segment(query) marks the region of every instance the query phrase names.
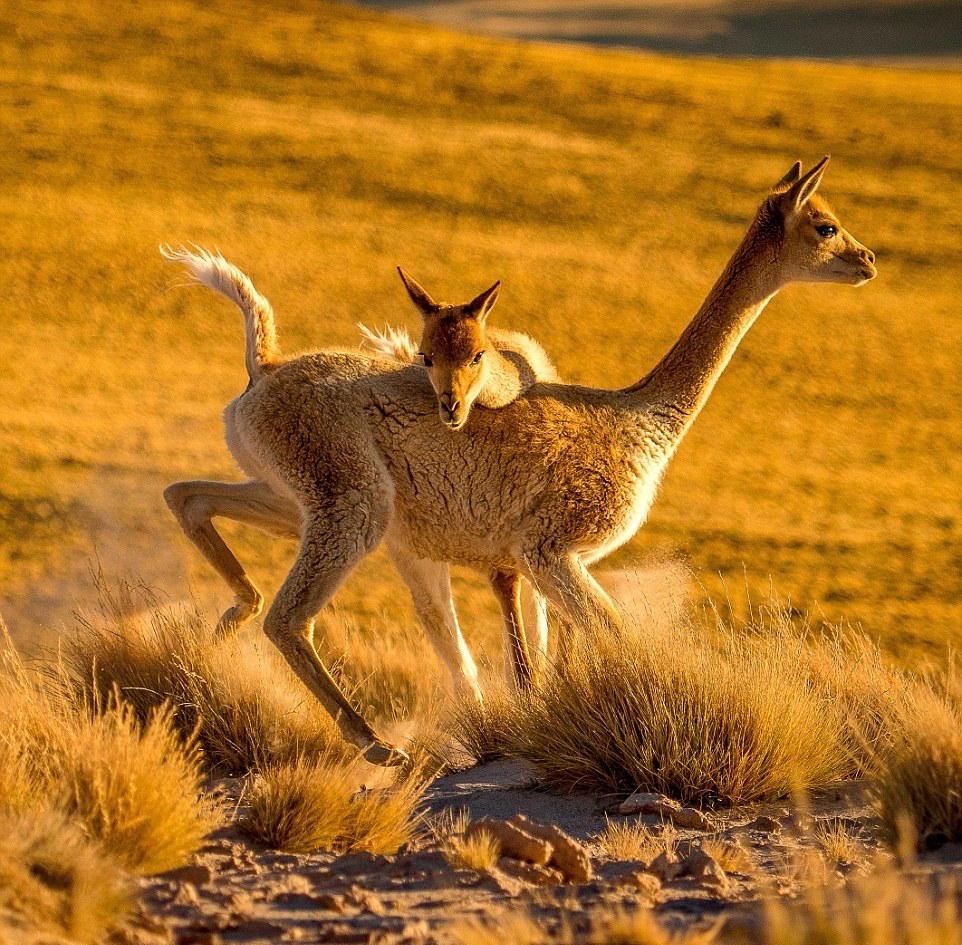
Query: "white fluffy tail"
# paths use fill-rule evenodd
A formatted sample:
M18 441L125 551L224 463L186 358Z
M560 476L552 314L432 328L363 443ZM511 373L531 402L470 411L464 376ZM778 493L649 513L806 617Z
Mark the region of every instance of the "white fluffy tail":
M421 362L418 354L418 347L406 330L387 326L383 329L371 330L359 322L358 326L364 340L378 352L406 364L411 363L416 364Z
M248 373L252 381L256 381L265 371L280 360L273 311L267 300L257 292L249 278L240 270L228 262L218 253L212 253L199 247L189 251L186 247L165 246L160 247L161 254L169 261L182 263L190 270L197 284L202 284L225 296L236 304L244 314L246 343L246 364Z

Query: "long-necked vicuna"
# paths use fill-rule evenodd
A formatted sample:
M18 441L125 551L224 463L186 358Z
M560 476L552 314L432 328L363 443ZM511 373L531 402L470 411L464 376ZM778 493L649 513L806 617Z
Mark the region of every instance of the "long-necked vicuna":
M436 394L441 421L453 430L463 429L475 402L483 409L501 409L516 400L537 382L560 383L560 377L542 346L530 336L517 331L488 327L487 320L500 292L500 281L470 302L456 305L436 302L421 285L399 268L399 275L422 320L422 335L417 345L405 331L389 328L376 332L359 325L366 341L377 351L403 363L423 365ZM509 680L522 687L530 683L534 671L543 665L547 656L548 632L546 600L515 572L496 571L487 575L503 616L506 661Z
M745 333L775 294L790 282L835 282L857 286L876 276L873 254L849 235L817 192L827 158L803 176L797 163L764 201L719 280L671 350L639 382L618 391L559 384L538 384L502 409L473 412L467 428L455 433L438 423L435 400L423 370L352 352L325 351L284 361L277 353L269 307L237 271L210 265L210 257L178 254L200 280L233 299L246 315L250 387L225 410L228 446L251 482L236 484L192 482L169 487L165 497L189 537L231 586L238 601L223 619L234 624L260 610L262 597L211 524L212 517L224 516L300 537L300 552L266 616L263 628L307 686L336 719L342 733L374 763L397 763L404 753L383 742L346 699L316 653L312 643L314 618L359 561L385 540L436 647L459 678L473 682L477 676L451 606L447 562L457 562L485 573L518 571L528 578L574 626L617 626L617 613L585 567L630 539L645 519L663 470L706 401Z

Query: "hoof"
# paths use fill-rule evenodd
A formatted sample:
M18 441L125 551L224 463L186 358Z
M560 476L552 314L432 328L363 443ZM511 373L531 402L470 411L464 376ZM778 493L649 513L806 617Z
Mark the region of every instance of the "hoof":
M402 765L409 760L408 754L400 748L391 746L379 741L375 741L362 750L362 757L368 762L375 765L389 767Z

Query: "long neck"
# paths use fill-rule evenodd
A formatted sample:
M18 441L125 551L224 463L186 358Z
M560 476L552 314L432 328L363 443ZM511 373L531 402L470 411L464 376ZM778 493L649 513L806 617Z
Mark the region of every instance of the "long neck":
M647 409L653 408L664 417L673 439L680 440L704 405L743 337L780 286L776 267L773 263L774 246L753 226L733 256L701 307L674 345L652 371L625 392Z

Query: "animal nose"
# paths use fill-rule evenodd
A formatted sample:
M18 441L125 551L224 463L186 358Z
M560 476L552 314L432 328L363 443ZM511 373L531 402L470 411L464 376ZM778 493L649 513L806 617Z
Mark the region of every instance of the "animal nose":
M870 263L875 264L875 254L870 250L866 248L862 248L862 254L863 258Z

